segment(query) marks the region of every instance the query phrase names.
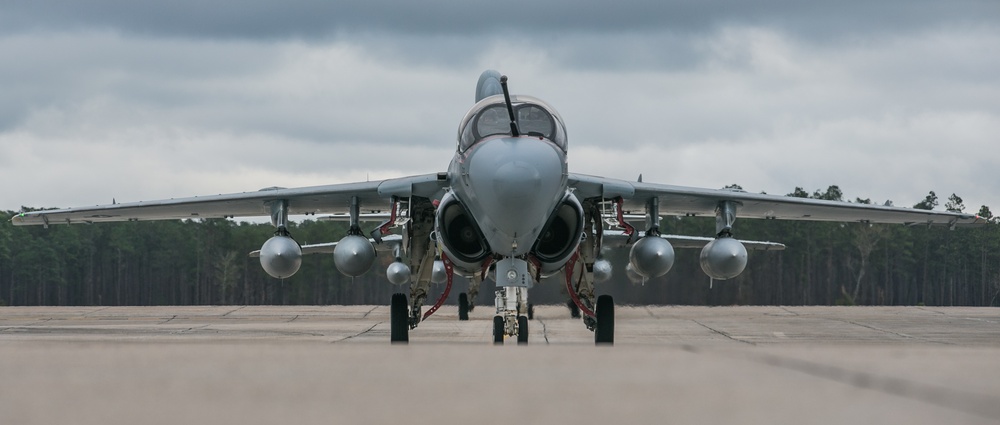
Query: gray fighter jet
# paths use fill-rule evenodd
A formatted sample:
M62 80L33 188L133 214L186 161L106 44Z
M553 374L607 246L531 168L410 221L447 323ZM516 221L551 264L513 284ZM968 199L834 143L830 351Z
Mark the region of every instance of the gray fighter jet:
M610 296L595 297L593 282L609 279L613 268L601 255L602 249L630 249L628 265L624 268L630 277L653 278L669 272L674 260L674 247L701 248L701 268L713 279L732 279L746 267L748 249L782 249L778 243L741 241L733 238L736 217L845 222L960 225L986 222L976 215L747 193L739 190L717 190L628 181L570 173L567 160L568 140L563 118L548 104L534 97L508 94L507 78L493 70L481 74L476 89L476 102L459 124L456 152L447 171L387 180L297 188L269 188L254 192L19 213L12 221L17 225L42 225L120 221L269 216L277 231L256 253L266 273L276 278L289 278L299 269L304 253L333 252L338 269L347 276L360 276L373 265L377 247L386 247L397 257L386 272L390 281L410 284L410 294L394 294L391 300L391 342L406 342L410 333L445 300L455 274L470 278L472 295L487 276L496 281L493 341L501 344L506 337L516 337L519 344L528 342L527 290L540 279L562 274L568 293L599 345L614 342L614 303ZM287 229L289 214L338 214L350 222L349 232L336 243L300 246ZM716 216L716 233L704 238L662 235L658 227L662 216L709 216ZM421 314L430 281L448 281L444 294L428 312ZM369 234L362 230L363 211L379 211L387 218ZM468 316L469 297L461 295L459 317ZM628 217L643 221L641 232L630 224Z

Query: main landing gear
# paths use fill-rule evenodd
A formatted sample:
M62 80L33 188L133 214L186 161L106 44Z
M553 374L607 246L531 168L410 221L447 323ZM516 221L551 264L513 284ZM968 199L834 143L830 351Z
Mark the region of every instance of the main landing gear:
M527 304L519 301L522 292L526 292L525 288L506 287L497 289L497 301L498 311L493 320L493 342L497 345L503 345L507 336L516 337L519 345L526 345L529 339L528 318L525 314L521 314L520 309ZM614 345L615 321L614 303L612 297L608 295L603 295L597 298L596 308L593 316L587 316L585 322L595 333L595 344L600 345ZM397 293L392 296L390 309L391 335L391 343L396 344L408 344L409 320L409 307L405 294ZM507 309L508 303L513 301L513 309Z
M615 329L615 311L613 298L608 295L597 296L595 301L591 285L582 285L590 280L584 273L583 267L575 268L575 258L567 268L577 273L567 273L566 286L571 297L570 306L571 310L578 311L588 329L594 331L594 340L597 345L613 345ZM528 343L529 337L528 323L533 313L533 308L527 301L527 286L503 286L496 289L496 314L493 320L493 343L499 345L504 344L506 337L515 337L519 345ZM405 294L394 294L391 301L391 343L407 343L409 330L415 328L414 316L420 321L434 312L446 298L451 286L450 272L449 283L442 296L431 310L425 315L414 314ZM459 320L467 320L472 306L469 295L462 293L459 297ZM573 279L574 274L580 279ZM579 283L574 286L574 280Z
M566 289L572 299L567 303L573 317L583 316L583 321L586 326L595 333L595 344L600 345L614 345L614 322L615 318L613 298L609 295L600 295L594 303L594 296L591 272L586 269L583 264L577 264L578 256L573 256L567 265L566 280Z

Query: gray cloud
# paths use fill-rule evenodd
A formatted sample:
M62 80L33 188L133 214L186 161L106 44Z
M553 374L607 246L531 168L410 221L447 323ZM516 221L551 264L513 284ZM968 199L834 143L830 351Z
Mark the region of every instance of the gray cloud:
M459 120L469 106L478 72L493 67L511 76L512 90L541 97L560 109L569 126L572 171L631 179L643 172L647 181L713 187L737 182L749 190L783 194L799 185L811 190L839 183L848 195L913 205L931 190L962 195L971 210L985 203L1000 209L1000 182L990 177L1000 165L993 151L1000 128L1000 54L997 6L989 2L898 2L843 6L794 2L625 2L615 7L546 2L506 2L507 10L462 2L376 3L173 2L149 5L127 2L51 3L17 2L0 13L0 56L11 58L0 71L4 85L0 99L0 179L7 182L0 207L76 205L249 190L271 185L301 186L444 170Z
M604 2L560 0L540 2L532 0L514 0L501 3L486 1L431 0L419 2L295 0L282 2L219 0L210 2L190 0L151 3L114 0L82 2L65 0L44 2L15 2L6 5L0 20L0 27L9 32L93 29L110 29L153 36L228 38L325 38L348 32L382 32L426 34L477 34L516 31L534 34L570 31L587 33L669 29L677 32L708 31L733 24L777 27L804 34L847 34L859 32L892 32L944 23L965 25L993 21L1000 10L995 1L964 1L900 0L873 2L808 2L781 0L749 2L737 1L679 1L623 0L612 5Z

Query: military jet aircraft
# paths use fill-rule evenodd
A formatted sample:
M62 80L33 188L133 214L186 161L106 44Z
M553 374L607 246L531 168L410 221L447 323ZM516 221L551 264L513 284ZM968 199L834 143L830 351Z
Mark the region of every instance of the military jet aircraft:
M297 272L304 253L333 251L337 268L347 276L360 276L374 264L376 246L391 247L397 259L386 272L392 282L410 282L410 297L400 292L391 298L391 342L407 342L409 333L440 306L444 296L427 313L421 314L430 280L447 280L446 297L455 274L470 278L474 288L489 275L496 282L493 342L502 344L505 337L516 337L519 343L527 343L526 293L537 280L563 272L568 292L599 345L614 342L614 300L609 296L594 297L593 282L609 278L612 266L600 256L603 248L629 248L628 274L650 279L668 273L674 261L674 246L700 248L702 269L713 279L729 279L741 274L747 263L747 248L780 249L780 244L736 240L733 236L736 217L846 222L956 225L986 221L974 215L748 193L743 191L707 189L605 178L568 172L568 135L562 117L548 104L537 98L509 93L506 77L491 69L480 76L476 89L476 102L459 123L456 152L447 171L386 180L296 188L268 188L253 192L28 212L16 215L12 220L15 225L268 216L277 230L258 252L263 269L274 278L288 278ZM287 229L289 214L340 214L350 222L348 233L334 244L300 246ZM715 233L706 238L661 235L659 225L662 216L711 216L716 218ZM388 217L368 235L362 229L363 211L378 211ZM641 214L643 230L637 230L626 217L628 213Z

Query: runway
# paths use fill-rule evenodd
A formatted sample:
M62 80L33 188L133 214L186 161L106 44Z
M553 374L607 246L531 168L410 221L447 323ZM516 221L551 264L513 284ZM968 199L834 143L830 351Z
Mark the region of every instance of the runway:
M778 423L1000 423L1000 308L878 307L617 307L615 347L593 347L593 335L562 306L539 306L530 327L530 346L491 345L491 309L480 306L466 323L458 321L455 307L445 307L411 333L409 346L390 346L388 306L202 307L0 307L0 422L5 424L344 423L705 423L773 424Z

